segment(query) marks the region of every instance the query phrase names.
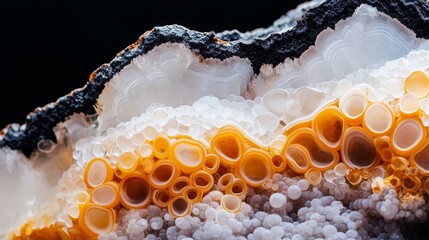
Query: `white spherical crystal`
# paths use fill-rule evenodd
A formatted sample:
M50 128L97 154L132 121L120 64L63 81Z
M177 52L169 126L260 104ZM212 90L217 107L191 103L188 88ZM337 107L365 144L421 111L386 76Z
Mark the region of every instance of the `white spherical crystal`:
M286 196L280 193L275 193L270 196L269 202L271 206L271 207L276 208L281 208L285 206L287 202Z
M287 191L287 194L290 199L295 200L299 199L301 196L302 192L299 186L295 185L293 185L289 187Z

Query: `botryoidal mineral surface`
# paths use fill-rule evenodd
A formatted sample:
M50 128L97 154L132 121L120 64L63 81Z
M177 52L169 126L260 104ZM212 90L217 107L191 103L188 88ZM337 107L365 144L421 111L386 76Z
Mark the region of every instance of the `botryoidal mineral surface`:
M429 156L429 26L429 3L424 1L318 0L304 3L283 16L270 27L242 33L235 30L218 33L201 33L176 25L157 27L145 33L108 63L95 70L85 86L29 114L25 125L11 124L4 129L0 138L0 189L4 193L1 198L0 237L10 239L334 239L423 239L428 230Z

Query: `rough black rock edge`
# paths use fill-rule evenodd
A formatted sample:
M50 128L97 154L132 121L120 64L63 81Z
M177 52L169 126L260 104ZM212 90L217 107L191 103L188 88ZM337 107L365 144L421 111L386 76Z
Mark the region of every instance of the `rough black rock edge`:
M193 31L179 25L171 25L155 28L142 35L137 42L129 46L121 52L109 63L101 66L91 74L89 82L82 88L78 89L50 104L42 108L38 108L27 116L25 125L9 124L0 135L0 148L7 147L11 149L19 150L28 157L35 150L39 141L47 139L57 142L53 129L56 125L75 113L94 114L95 110L94 106L106 83L135 57L146 53L158 45L169 42L174 43L184 43L191 49L205 58L225 59L234 56L250 59L254 72L258 73L262 64L269 64L276 65L283 62L287 58L297 58L314 43L317 36L321 31L329 27L333 28L337 22L352 15L355 9L362 4L367 4L392 17L397 19L403 24L414 31L418 37L429 38L429 3L422 0L394 0L390 1L368 0L328 0L315 8L308 10L291 30L281 33L273 33L265 39L256 39L250 43L241 42L238 36L236 41L228 42L222 41L215 37L215 33L204 33Z

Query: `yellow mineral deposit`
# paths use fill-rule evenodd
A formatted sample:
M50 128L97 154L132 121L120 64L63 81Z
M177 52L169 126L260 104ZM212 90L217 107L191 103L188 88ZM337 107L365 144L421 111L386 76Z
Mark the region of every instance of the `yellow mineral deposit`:
M68 215L78 223L76 231L92 238L111 231L116 220L116 211L123 207L130 209L142 209L152 204L168 210L172 218L184 217L190 214L193 206L207 197L220 202L220 206L226 211L232 213L238 212L249 193L269 182L275 173L287 172L296 175L303 175L302 187L306 189L309 185L318 186L324 178L328 179L332 174L345 177L354 188L359 188L379 193L381 189L379 182L394 187L398 193L416 195L423 191L429 193L429 141L427 137L428 128L424 126L419 116L420 108L419 99L428 95L429 89L429 80L425 74L417 71L413 73L406 79L404 87L407 93L400 99L390 102L370 102L365 92L359 89L353 89L349 91L337 101L333 101L315 112L312 119L305 119L285 128L268 146L263 146L244 131L231 125L221 127L204 141L197 140L185 134L170 136L157 132L155 128L145 129L142 134L148 137L132 150L128 149L115 156L96 157L89 160L84 169L83 179L88 189L75 193L76 206L68 210ZM271 93L278 100L264 99L264 104L273 109L280 116L287 114L282 107L277 108L274 103L288 96L283 90ZM297 187L290 190L291 196L300 196L301 190ZM272 198L273 204L277 206L283 198ZM399 110L394 113L394 107Z

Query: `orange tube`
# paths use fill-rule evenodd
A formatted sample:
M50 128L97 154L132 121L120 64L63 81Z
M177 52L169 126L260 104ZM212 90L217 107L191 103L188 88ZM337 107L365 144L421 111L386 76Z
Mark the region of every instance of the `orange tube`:
M398 156L393 158L392 157L391 163L395 170L405 170L405 168L407 168L409 164L407 159L403 157Z
M394 131L391 137L391 144L392 148L396 154L404 156L408 156L415 151L423 146L427 135L427 130L422 124L420 119L416 118L407 118L403 117L398 119L395 125Z
M264 182L271 178L274 173L274 168L271 161L270 157L267 152L254 148L249 148L244 154L235 169L235 175L244 180L247 184L251 186L256 187L262 186Z
M374 167L371 172L371 181L375 181L375 179L379 177L379 178L384 179L386 176L386 172L385 168L381 165L377 165L379 166Z
M285 170L287 166L287 162L285 157L282 155L273 155L271 158L272 164L276 173L280 173L284 171Z
M147 179L146 175L140 173L136 173L127 176L121 181L119 186L121 199L121 204L129 209L139 209L147 207L151 203L152 188Z
M402 186L406 191L411 192L415 192L419 190L421 186L421 181L418 177L414 176L404 176L402 179Z
M170 145L170 139L166 136L162 135L158 135L153 141L152 145L153 149L153 153L156 158L161 159L165 159L168 157Z
M373 138L361 127L352 127L347 129L344 135L342 142L341 154L343 162L350 168L358 168L356 169L370 168L375 165L378 159L378 155L375 147Z
M220 159L221 165L225 167L229 167L239 161L244 153L245 149L245 142L243 137L235 131L231 129L227 129L225 130L219 131L215 134L211 140L210 145L210 153L216 154Z
M346 122L351 125L356 125L360 124L363 117L363 115L368 105L368 100L365 93L364 93L359 89L353 89L348 92L342 97L341 98L339 102L339 108L343 114L347 121Z
M149 143L145 143L138 148L138 152L141 158L145 158L143 159L149 158L153 158L154 154L154 151L152 145L148 144Z
M227 194L225 194L221 199L221 207L228 212L233 212L231 213L237 212L241 209L242 201L239 197L233 195Z
M85 167L84 174L84 180L88 187L92 187L91 188L99 186L106 182L111 181L113 178L114 173L113 169L109 166L108 162L109 161L103 158L97 157L90 160Z
M173 182L169 185L168 190L172 196L177 196L182 194L183 190L187 187L191 185L191 183L190 179L186 176L181 176L173 180Z
M397 188L401 187L401 180L397 177L393 175L392 175L388 177L384 180L388 183L392 185L392 187Z
M284 154L286 158L290 169L291 169L295 172L301 174L307 171L307 169L311 166L309 165L310 159L310 154L309 154L307 149L301 145L299 144L290 144L285 148L284 153Z
M192 204L188 202L184 196L177 196L168 202L168 210L171 216L172 216L175 218L182 217L186 216L190 214L192 208Z
M202 167L202 170L206 171L208 173L214 175L212 174L216 173L219 168L220 164L220 160L218 156L214 154L208 154L204 159Z
M169 152L170 157L173 161L177 162L179 167L182 172L186 174L190 174L202 168L204 159L206 155L206 150L203 145L199 142L191 139L182 138L173 143L170 149L170 154Z
M147 174L153 171L155 165L155 161L151 158L146 158L148 159L142 159L140 162L142 170Z
M114 209L108 208L94 204L88 204L81 209L81 213L78 219L78 225L87 236L91 238L97 238L101 234L107 234L112 230L116 220L116 215Z
M321 182L322 178L322 174L320 170L316 168L310 168L305 172L304 176L311 185L315 186L317 185Z
M387 136L381 136L383 137L374 138L374 144L376 149L379 154L381 154L382 151L387 148L390 148L390 138Z
M203 192L198 188L194 186L187 186L183 191L183 196L185 197L186 201L192 204L194 204L201 201L203 197Z
M340 111L337 106L330 106L325 108L318 113L314 118L312 122L312 127L316 134L320 143L328 147L337 151L340 149L341 138L345 130L346 126L343 115Z
M412 73L411 73L405 81L404 86L405 91L413 94L420 98L422 98L428 95L429 93L429 79L426 73L422 71L416 71Z
M410 160L410 164L418 169L420 174L424 176L429 176L429 139L424 145L424 146L418 149L414 152L411 155L409 159Z
M225 173L227 174L222 175L219 179L217 184L218 188L220 191L224 191L226 190L228 186L230 186L233 181L235 178L234 174L230 173Z
M123 152L117 159L117 167L123 174L127 174L135 171L136 170L139 163L137 155L133 152Z
M191 174L190 177L191 186L194 186L201 190L204 194L205 193L209 192L212 187L214 183L214 179L212 175L202 170L200 170Z
M361 182L363 178L360 170L358 169L351 169L351 170L347 175L346 177L347 179L350 183L351 184L355 186L361 183Z
M301 121L294 124L292 126L288 127L287 128L283 134L287 136L291 135L294 132L300 129L305 128L311 128L313 120L312 119L308 119L308 120Z
M376 102L369 105L365 111L362 123L363 126L372 136L379 137L390 133L394 125L395 118L392 110L389 106L384 103L380 102Z
M119 187L118 183L114 181L111 181L104 184L94 188L92 192L91 193L91 198L92 202L98 205L103 206L109 208L113 208L117 206L119 204L120 200Z
M90 194L86 191L80 191L76 193L75 198L75 199L79 206L81 206L85 205L90 202L91 196L90 198Z
M427 178L424 182L422 187L423 187L424 192L426 192L426 194L429 194L429 178Z
M158 160L155 164L153 171L149 173L148 178L150 185L154 188L160 189L167 188L173 181L175 179L181 175L178 165L176 162L168 160Z
M161 208L166 208L168 207L168 203L173 197L171 196L169 191L164 189L155 189L152 196L152 203Z
M309 164L323 171L332 168L337 164L339 160L339 156L337 151L332 150L325 146L320 145L317 140L317 136L313 130L309 128L302 128L292 133L287 140L285 145L285 149L282 151L282 155L286 156L285 151L290 144L299 144L306 148L310 156L310 160Z
M403 95L399 100L398 107L399 105L399 109L402 113L402 115L410 116L414 115L418 112L419 108L419 98L413 94L408 93L408 94Z
M227 187L225 193L228 194L235 196L243 200L247 197L246 196L248 188L245 182L241 179L234 179Z

